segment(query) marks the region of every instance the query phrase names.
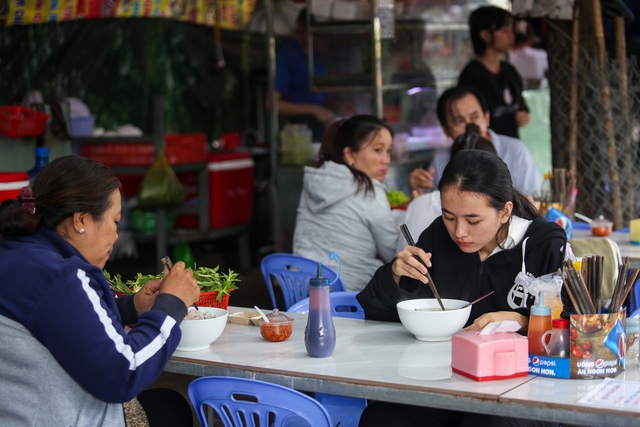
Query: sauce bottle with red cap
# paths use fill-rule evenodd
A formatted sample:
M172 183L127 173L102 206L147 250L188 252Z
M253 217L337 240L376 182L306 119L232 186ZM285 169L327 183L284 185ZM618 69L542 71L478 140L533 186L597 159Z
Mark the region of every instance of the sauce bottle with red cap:
M546 356L567 358L571 355L569 353L570 343L569 320L564 318L552 319L552 330L544 333L542 337L542 342L545 349Z
M543 341L543 335L552 329L551 307L544 304L544 293L540 292L538 299L538 304L531 307L528 330L529 354L546 355L546 350Z

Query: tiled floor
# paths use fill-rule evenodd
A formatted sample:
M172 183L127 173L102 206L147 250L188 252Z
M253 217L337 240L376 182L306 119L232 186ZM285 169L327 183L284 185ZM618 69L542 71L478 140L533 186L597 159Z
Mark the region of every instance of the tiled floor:
M267 289L259 267L260 256L255 256L251 264L251 270L239 273L241 281L238 285L239 289L231 293L230 300L230 305L246 307L257 305L262 308L270 309L271 304ZM145 274L156 273L155 249L152 244L140 244L138 248L138 258L127 258L111 261L104 268L112 274L121 274L123 280L135 277L138 272ZM223 272L229 269L237 270L237 263L234 259L234 254L225 252L224 245L218 247L210 245L194 245L192 249L197 265L204 265L211 266L220 265ZM163 373L151 387L167 387L179 391L188 401L187 386L196 377L170 373ZM199 426L194 412L194 427Z

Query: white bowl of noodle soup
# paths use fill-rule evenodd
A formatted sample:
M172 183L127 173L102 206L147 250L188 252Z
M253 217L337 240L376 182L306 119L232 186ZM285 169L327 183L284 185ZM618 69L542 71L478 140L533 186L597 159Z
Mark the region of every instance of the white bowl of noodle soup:
M401 321L405 328L415 336L415 338L421 341L441 341L450 340L453 335L461 331L469 317L471 309L471 305L461 308L469 302L455 299L441 299L444 305L446 310L443 312L436 298L431 299L415 299L402 301L397 304L397 310Z
M211 344L220 337L227 323L228 311L223 309L211 307L199 307L199 311L191 306L187 315L180 326L182 333L182 337L176 350L181 351L198 351L208 349Z

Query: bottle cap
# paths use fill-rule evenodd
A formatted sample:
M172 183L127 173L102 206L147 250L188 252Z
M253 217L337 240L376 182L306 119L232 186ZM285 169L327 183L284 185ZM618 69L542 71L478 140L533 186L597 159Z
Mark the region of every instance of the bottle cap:
M551 307L545 305L544 302L544 292L540 292L538 300L538 304L531 307L531 315L544 316L551 315Z
M629 334L638 334L640 331L639 319L632 317L630 317L626 319L626 333Z
M49 157L49 148L47 147L36 147L35 152L36 157Z
M329 287L330 285L328 278L322 277L322 264L318 263L317 277L309 279L309 286L314 287Z
M569 319L563 318L557 318L552 320L552 328L555 329L568 329L569 327Z

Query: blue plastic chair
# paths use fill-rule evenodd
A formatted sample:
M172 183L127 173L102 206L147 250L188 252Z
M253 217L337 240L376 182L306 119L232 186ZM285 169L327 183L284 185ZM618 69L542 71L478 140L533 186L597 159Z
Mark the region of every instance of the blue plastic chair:
M308 291L307 284L309 279L317 276L317 271L318 261L292 254L284 253L274 253L264 257L261 262L261 270L272 302L273 308L278 308L282 310L286 310L292 305L308 296ZM331 291L345 291L344 284L335 271L323 264L322 265L322 276L328 278L331 283ZM284 307L278 306L276 300L273 285L274 278L280 286L284 297Z
M640 276L633 285L630 294L630 309L633 313L633 315L640 314Z
M365 318L364 310L357 300L356 298L357 292L330 292L330 302L333 316L350 318L363 319ZM288 312L306 314L309 310L309 299L308 297L297 302L287 309Z
M188 385L188 393L202 427L208 426L205 410L206 405L212 407L220 418L225 427L285 426L285 422L305 420L311 427L333 427L330 415L320 403L312 398L295 390L279 385L261 381L243 378L212 376L198 378Z
M340 427L357 427L362 413L367 405L367 399L320 393L315 393L314 396L327 410L331 415L334 422L339 423ZM330 292L330 299L333 316L340 317L363 319L365 318L363 309L356 298L357 292ZM288 312L306 314L309 310L309 298L306 298L289 307Z

